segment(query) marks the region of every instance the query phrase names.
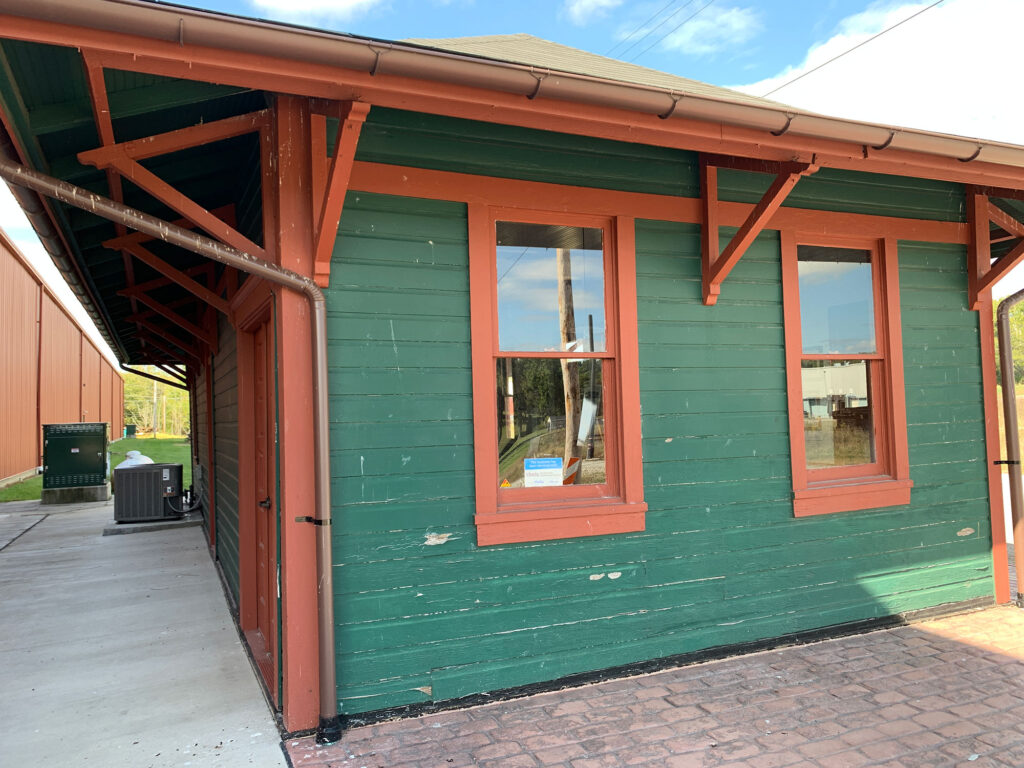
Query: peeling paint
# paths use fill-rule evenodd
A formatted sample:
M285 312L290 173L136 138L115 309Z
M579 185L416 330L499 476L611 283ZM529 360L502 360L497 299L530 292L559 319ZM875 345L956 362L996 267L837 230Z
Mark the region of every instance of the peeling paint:
M599 573L601 574L592 574L589 576L589 580L593 581L597 581L603 578L604 578L605 574L603 573Z
M621 574L623 573L615 571L617 572L610 572L607 577L611 580L614 580L619 578L623 575Z
M439 534L428 532L425 538L424 545L429 546L434 546L443 544L451 540L452 534L448 533L443 534Z
M432 696L432 686L424 686L422 687L418 687L414 688L428 696Z
M975 529L968 527L966 527L957 532L957 537L964 537L969 536L975 533Z
M665 443L672 443L674 438L669 438L665 439Z

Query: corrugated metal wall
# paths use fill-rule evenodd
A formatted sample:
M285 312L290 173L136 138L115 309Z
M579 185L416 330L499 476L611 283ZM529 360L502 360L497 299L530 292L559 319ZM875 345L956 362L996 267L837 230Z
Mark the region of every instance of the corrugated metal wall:
M111 439L120 438L123 428L123 379L44 285L39 277L4 233L0 232L0 425L0 482L29 473L41 463L41 425L48 423L71 423L81 421L103 421L109 423Z

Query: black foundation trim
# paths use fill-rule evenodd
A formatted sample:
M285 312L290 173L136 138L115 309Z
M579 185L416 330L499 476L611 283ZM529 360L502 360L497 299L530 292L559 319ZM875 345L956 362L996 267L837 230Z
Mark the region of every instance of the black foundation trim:
M521 698L540 693L563 690L625 677L630 677L763 651L807 644L903 626L931 619L987 608L995 603L991 596L919 610L845 623L784 635L779 637L718 647L567 676L554 680L436 702L425 702L355 714L338 715L338 728L344 730L390 720L408 718Z

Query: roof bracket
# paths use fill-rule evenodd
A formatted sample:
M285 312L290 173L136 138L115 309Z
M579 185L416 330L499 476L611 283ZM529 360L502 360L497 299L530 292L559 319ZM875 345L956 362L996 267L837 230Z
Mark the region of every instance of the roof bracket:
M536 80L536 85L532 93L527 95L528 100L533 100L537 98L539 94L544 80L549 76L550 72L546 71L542 74L538 75L535 70L531 69L530 73Z
M702 229L702 302L708 306L716 304L722 283L755 239L764 229L801 177L817 172L818 166L812 163L774 163L766 161L752 161L735 158L700 155L701 198L704 217ZM717 173L719 167L776 174L775 180L759 202L752 208L747 218L724 249L719 252L719 209Z
M968 297L970 310L980 310L985 299L990 297L992 287L1024 259L1024 224L990 202L988 195L974 186L967 190L967 220L971 238L968 254ZM1014 245L993 263L992 259L992 244L1015 239Z

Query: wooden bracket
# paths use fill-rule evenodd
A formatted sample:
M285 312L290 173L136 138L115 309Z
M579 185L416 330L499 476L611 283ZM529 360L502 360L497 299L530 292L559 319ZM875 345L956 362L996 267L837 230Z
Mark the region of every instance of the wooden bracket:
M232 247L262 259L266 259L265 251L231 226L141 165L140 160L253 132L264 132L269 122L265 110L198 125L145 138L102 147L79 153L78 158L80 162L105 170L113 169L161 202L176 211L195 226Z
M118 245L118 239L103 243L105 247L124 250L140 261L171 280L197 298L213 307L230 318L231 312L228 302L181 271L156 256L143 245L136 243L129 243ZM136 296L134 289L127 289L125 295Z
M157 314L162 316L188 334L202 341L211 347L216 346L215 336L206 329L202 328L165 305L146 294L136 292L135 296L139 302L147 306ZM140 317L136 315L129 319L136 320Z
M345 198L348 188L360 133L370 108L370 104L350 101L327 105L313 113L310 125L312 134L310 145L314 155L312 164L314 181L313 188L313 211L317 218L314 229L314 279L321 288L329 286L330 263ZM339 122L333 155L328 159L326 149L326 116L336 116ZM314 102L313 108L320 106L319 102Z
M1010 197L1011 190L985 189L970 187L967 191L967 219L971 237L968 255L968 288L970 309L979 310L991 296L991 287L1024 260L1024 224L991 202L987 193L1002 197ZM1015 241L1010 250L992 262L992 244Z
M750 160L712 155L701 155L700 162L701 196L703 215L702 240L702 298L705 305L715 305L720 294L722 283L755 239L760 234L802 176L813 174L819 167L808 163L787 163ZM776 179L723 250L719 253L719 209L717 171L720 167L764 173L776 173Z

